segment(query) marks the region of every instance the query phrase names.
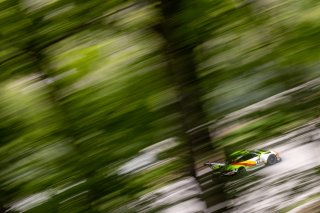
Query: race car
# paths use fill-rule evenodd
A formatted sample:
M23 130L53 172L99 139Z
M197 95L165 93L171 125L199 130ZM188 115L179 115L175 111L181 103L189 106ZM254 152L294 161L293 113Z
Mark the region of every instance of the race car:
M204 166L208 166L212 169L213 177L225 176L244 175L248 172L253 171L268 165L272 165L277 163L281 161L281 159L278 153L274 151L270 150L264 150L258 149L260 150L243 150L234 152L227 156L226 161L222 163L214 162L206 162Z

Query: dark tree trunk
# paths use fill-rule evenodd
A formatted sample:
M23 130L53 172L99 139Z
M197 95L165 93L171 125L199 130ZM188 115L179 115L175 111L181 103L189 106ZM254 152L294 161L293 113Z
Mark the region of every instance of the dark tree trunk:
M206 125L207 119L203 109L202 96L196 69L194 50L196 44L188 41L188 38L184 38L181 33L182 26L184 25L183 18L179 17L182 6L182 0L162 0L161 3L162 21L156 29L158 33L162 36L165 42L164 46L168 63L167 69L169 78L176 90L178 102L177 106L181 116L181 120L184 136L188 143L190 150L190 156L191 166L190 171L193 176L195 176L195 166L196 162L205 152L212 151L211 139L210 134ZM188 33L188 29L182 29Z
M164 38L164 46L168 63L167 69L169 78L171 79L172 83L176 90L178 101L177 107L180 113L183 133L185 138L188 143L190 154L190 173L197 179L202 190L207 192L201 194L202 199L206 201L207 207L226 201L226 196L223 184L217 184L212 182L209 184L201 184L212 177L209 173L200 177L196 177L196 172L198 161L206 157L214 151L211 141L210 133L207 124L208 120L205 112L203 108L202 93L196 65L194 50L197 45L203 42L200 35L195 35L194 29L188 29L185 22L184 10L192 10L192 8L184 8L183 0L161 0L162 23L154 29ZM226 211L226 207L221 207L220 212Z

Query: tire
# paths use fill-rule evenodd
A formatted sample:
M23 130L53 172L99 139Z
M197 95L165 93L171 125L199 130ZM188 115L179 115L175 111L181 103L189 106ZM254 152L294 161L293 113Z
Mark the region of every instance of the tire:
M245 176L247 173L246 169L244 167L240 167L237 172L237 175L241 177Z
M273 165L277 163L278 161L275 155L273 154L269 156L267 160L267 165Z

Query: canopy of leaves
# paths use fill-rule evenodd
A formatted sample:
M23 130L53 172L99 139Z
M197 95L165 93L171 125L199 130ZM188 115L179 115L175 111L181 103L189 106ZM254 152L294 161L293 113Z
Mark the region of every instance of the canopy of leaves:
M0 5L0 119L0 208L33 212L110 212L126 204L134 212L134 207L129 205L131 201L154 189L188 174L188 146L182 136L180 112L177 108L179 101L176 87L167 71L166 42L158 33L164 18L159 5L164 1L42 0L1 0ZM201 100L208 119L215 123L230 113L319 77L319 20L320 3L311 0L303 1L288 0L278 1L223 1L199 0L186 2L179 5L179 12L166 21L175 21L167 25L175 27L172 37L177 49L192 45L198 79L194 79L202 90ZM220 148L232 144L245 146L282 133L315 117L320 100L318 86L307 86L288 95L284 100L247 114L236 120L234 129L223 125L213 142ZM132 173L120 174L118 169L140 154L145 148L171 137L178 138L178 145L164 152L157 153L155 165ZM28 205L22 205L27 197L31 199Z

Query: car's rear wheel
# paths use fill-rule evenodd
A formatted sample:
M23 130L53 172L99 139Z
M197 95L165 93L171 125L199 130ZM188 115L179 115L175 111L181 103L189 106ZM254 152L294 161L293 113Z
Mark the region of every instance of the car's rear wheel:
M275 155L273 154L269 156L267 160L267 165L272 165L276 163L277 163L278 160L277 159Z
M246 169L244 167L240 167L237 172L237 175L241 177L246 175L247 173Z

